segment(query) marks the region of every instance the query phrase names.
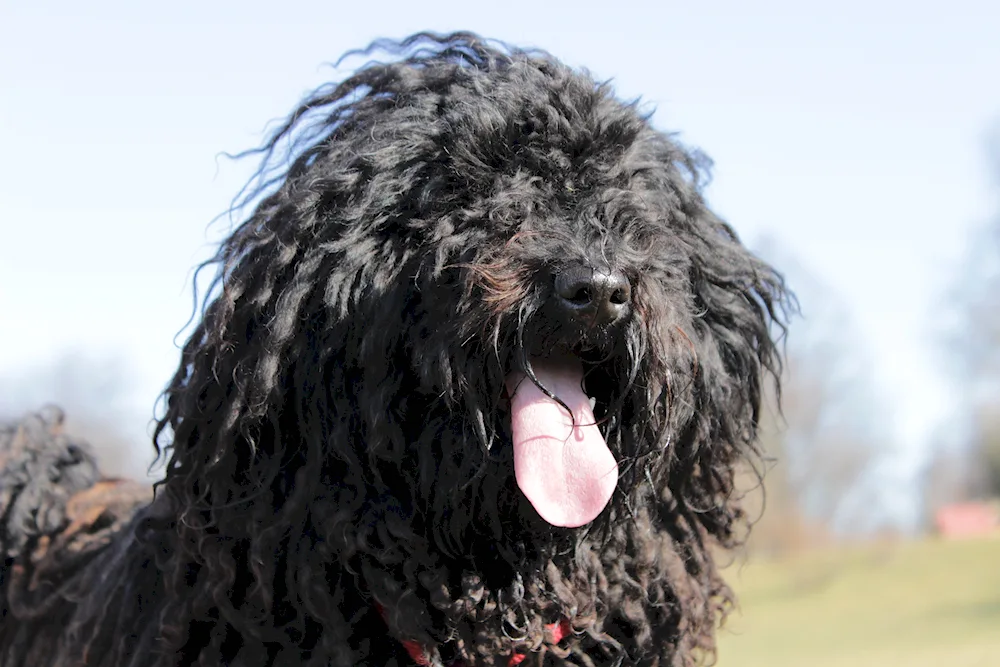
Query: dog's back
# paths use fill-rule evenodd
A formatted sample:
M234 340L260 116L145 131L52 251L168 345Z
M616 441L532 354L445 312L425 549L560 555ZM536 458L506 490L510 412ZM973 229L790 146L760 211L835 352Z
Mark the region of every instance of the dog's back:
M90 580L109 568L115 539L129 524L134 514L151 498L151 489L133 481L103 478L88 444L63 432L64 415L58 408L50 407L12 422L0 422L0 556L0 619L0 665L47 665L56 645L74 619L76 607L91 591Z

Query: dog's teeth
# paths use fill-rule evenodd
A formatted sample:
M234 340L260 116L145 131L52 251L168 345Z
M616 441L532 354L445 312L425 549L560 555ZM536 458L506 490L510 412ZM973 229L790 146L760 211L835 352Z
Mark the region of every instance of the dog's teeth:
M594 397L590 397L589 400L590 406L592 410L595 408L596 404L596 398Z

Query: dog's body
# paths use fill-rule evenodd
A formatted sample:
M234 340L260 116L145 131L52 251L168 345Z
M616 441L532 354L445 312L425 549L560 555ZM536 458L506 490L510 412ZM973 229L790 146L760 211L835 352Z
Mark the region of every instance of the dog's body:
M0 548L2 552L0 663L4 667L202 665L690 665L714 649L714 629L732 599L712 560L712 548L734 546L744 519L732 490L738 462L753 453L763 382L779 368L771 325L783 330L784 285L777 273L751 255L702 202L695 159L602 85L540 53L491 46L472 35L416 36L394 47L399 61L372 65L307 99L267 145L253 212L220 248L215 296L186 346L156 436L168 466L153 503L125 483L99 480L92 459L57 433L58 419L30 419L0 442ZM294 159L287 171L271 172L271 153L286 146Z

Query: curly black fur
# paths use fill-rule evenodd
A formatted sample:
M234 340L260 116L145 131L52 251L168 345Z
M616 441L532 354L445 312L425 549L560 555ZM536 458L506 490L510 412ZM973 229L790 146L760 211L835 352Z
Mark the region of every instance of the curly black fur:
M763 384L779 370L774 334L783 332L788 297L779 274L749 253L702 201L703 160L651 126L648 117L614 97L610 88L540 52L516 50L465 34L421 35L369 48L397 56L391 63L374 62L308 97L262 148L263 164L242 203L254 209L223 244L213 263L219 275L167 393L155 440L168 468L155 500L95 560L59 577L70 582L60 599L15 606L5 590L0 664L15 665L412 665L401 640L425 646L432 664L508 665L513 654L529 654L522 665L691 665L714 652L714 629L733 600L713 561L712 550L736 545L745 521L733 488L738 461L753 456ZM514 368L531 374L531 357L554 348L582 358L602 431L620 464L621 477L612 503L584 529L556 528L542 521L514 485L504 377ZM572 325L549 309L554 275L571 262L615 267L631 285L631 314L620 324L588 329ZM39 538L65 528L59 521L24 523L27 481L11 487L3 473L5 580L20 568ZM75 478L39 482L38 507L57 489L71 495L97 478L89 471ZM573 632L558 641L545 626L563 619Z

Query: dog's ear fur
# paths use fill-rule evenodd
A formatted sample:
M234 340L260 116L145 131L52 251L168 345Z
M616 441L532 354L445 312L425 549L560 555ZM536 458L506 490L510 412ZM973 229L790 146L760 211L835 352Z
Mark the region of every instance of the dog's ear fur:
M760 454L757 443L759 420L768 382L773 382L776 397L780 398L781 350L788 316L797 306L781 275L742 244L733 229L707 208L701 194L702 165L697 154L683 166L691 173L689 190L681 194L681 213L675 227L687 247L690 262L688 280L693 300L691 318L686 331L694 349L694 406L686 437L680 437L667 484L673 497L696 516L699 523L725 547L738 543L737 524L744 517L733 491L742 458L754 465Z

